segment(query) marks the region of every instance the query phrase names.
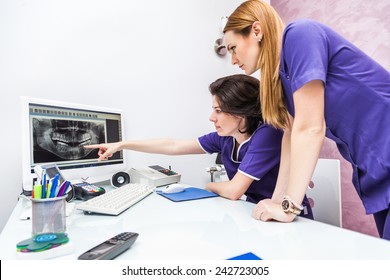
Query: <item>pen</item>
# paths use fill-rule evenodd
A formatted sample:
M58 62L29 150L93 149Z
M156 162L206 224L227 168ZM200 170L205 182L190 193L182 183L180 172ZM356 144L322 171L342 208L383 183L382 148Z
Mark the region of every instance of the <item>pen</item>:
M49 182L47 186L46 194L46 198L50 198L52 186L52 182L50 179Z
M65 191L67 187L67 183L69 182L65 181L61 184L61 185L58 192L57 196L59 197L65 194Z
M54 196L55 197L59 196L60 191L61 189L61 185L58 185L55 191Z
M64 185L65 181L63 182L62 183L59 179L57 184L56 191L54 194L54 197L61 196L59 195L61 190Z
M41 199L42 197L42 185L34 185L34 198L37 199Z
M57 185L58 187L59 174L56 174L52 182L50 194L50 198L51 198L55 197L56 193Z
M71 185L71 182L70 181L66 181L67 183L64 189L63 195L67 194L68 190Z
M66 195L67 194L69 189L71 186L71 182L69 181L67 181L67 183L64 189L63 195Z
M42 190L41 194L42 192L41 196L42 198L46 198L46 190L47 186L46 177L46 173L47 172L43 171L42 181L41 182Z

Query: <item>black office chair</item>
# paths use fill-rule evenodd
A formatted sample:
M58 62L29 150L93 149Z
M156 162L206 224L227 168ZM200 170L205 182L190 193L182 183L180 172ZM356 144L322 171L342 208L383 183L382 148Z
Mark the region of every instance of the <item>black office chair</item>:
M216 162L214 162L218 165L223 165L221 154L222 153L218 153L216 158Z

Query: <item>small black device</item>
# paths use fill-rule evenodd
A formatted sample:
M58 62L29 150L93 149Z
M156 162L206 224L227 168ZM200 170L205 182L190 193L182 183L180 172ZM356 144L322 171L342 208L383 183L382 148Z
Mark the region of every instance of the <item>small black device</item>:
M74 184L73 183L73 187L75 192L75 198L81 200L87 200L105 193L106 192L104 188L91 184L87 182L83 182Z
M82 254L77 258L80 260L109 260L113 259L125 251L128 250L138 237L139 233L129 232L123 232L105 241Z
M178 174L170 169L165 168L158 165L154 165L152 166L148 166L151 168L158 171L163 174L169 176L176 175Z

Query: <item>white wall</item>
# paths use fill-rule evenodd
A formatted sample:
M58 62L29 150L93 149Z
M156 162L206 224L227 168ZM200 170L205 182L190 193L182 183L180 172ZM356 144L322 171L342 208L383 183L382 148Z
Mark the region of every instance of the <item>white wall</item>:
M21 120L19 96L27 96L124 109L126 116L125 125L128 138L172 137L193 138L213 130L208 118L211 108L211 100L207 85L219 77L240 71L230 65L230 57L219 58L214 52L213 45L220 33L220 17L231 13L241 1L235 0L190 0L140 1L114 0L70 0L66 1L44 0L1 0L0 6L0 92L2 99L0 123L2 130L0 143L3 164L1 168L0 227L1 231L14 207L21 189ZM168 166L182 174L182 180L201 186L210 179L204 169L214 162L215 157L207 155L174 157L150 155L129 152L130 164L138 166L153 164Z

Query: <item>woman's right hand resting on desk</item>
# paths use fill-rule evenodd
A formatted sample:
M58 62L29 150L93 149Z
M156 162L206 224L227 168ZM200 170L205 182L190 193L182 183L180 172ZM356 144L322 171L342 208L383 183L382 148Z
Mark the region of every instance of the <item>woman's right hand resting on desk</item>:
M271 199L266 199L259 201L252 211L252 217L258 220L265 221L278 220L276 221L283 222L289 222L293 221L296 216L295 214L289 213L288 214L283 211L280 205L280 203L276 203Z

